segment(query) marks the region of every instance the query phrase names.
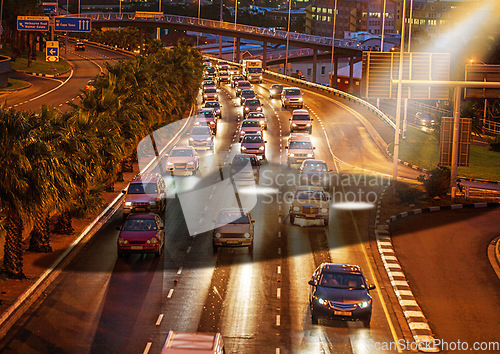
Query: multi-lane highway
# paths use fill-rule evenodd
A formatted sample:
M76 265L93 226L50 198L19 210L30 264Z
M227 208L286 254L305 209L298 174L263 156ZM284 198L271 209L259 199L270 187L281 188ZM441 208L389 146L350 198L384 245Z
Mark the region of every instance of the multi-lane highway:
M275 81L266 80L253 87L264 106L269 126L265 133L267 161L262 164L260 183L254 195L246 197L240 192L238 198L255 205L251 210L255 225L255 245L252 253L246 248L222 248L215 254L212 248L212 232L205 225L212 225L215 213L221 208L231 206L237 201L233 189L221 189L219 184L226 176L231 156L239 152L238 125L243 118L242 109L231 85L220 86L222 113L215 140L215 153L200 153L200 171L193 177L174 177L179 198L169 199L164 217L166 228L166 242L163 255L157 259L152 255L134 255L124 258L117 258L116 243L122 219L121 210L84 246L81 252L0 343L0 352L44 353L63 352L82 353L121 352L128 353L159 352L169 330L213 332L221 332L228 353L373 353L375 344L410 340L398 306L393 306L387 295L387 285L381 277L373 258L378 256L369 239L370 226L373 222L373 208L379 188L388 182L392 167L379 142L388 132L382 128L383 123L359 106L303 89L305 107L314 119L312 137L316 158L325 160L333 171L332 202L329 226L311 221L291 225L288 213L290 197L296 186L297 168L287 168L285 146L288 138L291 109L283 109L279 100L269 98L269 86ZM370 282L376 285L373 295L373 312L370 329L358 322L321 321L313 326L308 305L309 281L313 272L323 262L358 264ZM86 57L76 62L70 90L56 90L43 97L44 103L61 104L72 98L99 69L109 52L87 47L88 51L70 54ZM416 178L416 172L402 167L399 174L406 178ZM188 145L187 134L178 135L176 145ZM27 102L25 107L40 107L41 100ZM183 196L195 193L189 204ZM164 177L169 185L173 177Z

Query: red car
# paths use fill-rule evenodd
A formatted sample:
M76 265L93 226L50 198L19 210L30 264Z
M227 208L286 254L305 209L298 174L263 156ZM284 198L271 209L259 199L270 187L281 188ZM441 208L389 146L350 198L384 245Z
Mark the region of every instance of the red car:
M119 257L122 256L133 253L154 253L156 257L160 256L163 250L165 239L164 223L157 214L148 213L150 214L133 214L128 216L123 226L117 228L120 232L117 241L117 252Z

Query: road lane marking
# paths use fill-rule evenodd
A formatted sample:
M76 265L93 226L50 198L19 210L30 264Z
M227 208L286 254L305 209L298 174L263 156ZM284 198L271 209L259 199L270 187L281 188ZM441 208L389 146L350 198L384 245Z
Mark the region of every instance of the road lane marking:
M276 326L280 326L280 315L276 315Z
M172 297L174 290L172 287L169 291L169 293L167 295L167 299L170 299Z
M281 254L281 248L278 248L278 254L282 255Z
M281 297L281 288L277 288L277 298L280 299Z
M278 238L281 238L281 231L278 231Z
M216 287L214 286L213 285L213 290L216 295L218 295L218 296L221 300L222 301L223 299L220 293Z
M276 348L276 354L280 354L280 348Z
M183 267L181 266L177 272L177 275L180 275L182 273Z
M58 89L62 86L66 84L72 77L74 72L75 71L71 70L70 75L66 80L59 85L53 89L48 91L25 102L25 103L33 101L46 95L49 94L54 91Z
M150 349L152 345L152 342L148 342L143 352L143 354L148 354Z
M157 326L159 326L161 323L164 315L162 314L161 313L158 317L158 318L155 324Z
M280 274L281 274L281 266L277 266L277 273Z
M191 247L190 245L187 249L186 253L190 253L191 249Z

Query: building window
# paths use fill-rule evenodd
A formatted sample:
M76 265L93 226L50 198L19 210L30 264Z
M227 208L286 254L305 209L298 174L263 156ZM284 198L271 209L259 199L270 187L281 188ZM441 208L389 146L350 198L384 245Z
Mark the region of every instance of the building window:
M325 22L326 20L326 16L322 16L322 21Z
M311 7L311 12L315 12L316 8L317 7Z
M324 13L328 12L327 11L327 8L323 8L322 11Z
M313 69L309 68L307 70L307 76L311 76L311 72L312 70Z
M325 73L325 68L327 67L323 66L321 68L321 75L324 75Z

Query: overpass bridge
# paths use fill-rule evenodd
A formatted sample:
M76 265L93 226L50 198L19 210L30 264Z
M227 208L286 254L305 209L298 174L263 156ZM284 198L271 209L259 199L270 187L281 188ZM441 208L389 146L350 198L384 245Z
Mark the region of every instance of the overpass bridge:
M212 34L236 38L236 61L240 62L240 39L245 39L263 42L263 52L262 59L265 67L267 63L267 43L286 44L288 35L289 46L312 49L313 68L316 68L317 52L331 52L332 46L332 38L278 30L207 19L157 13L138 13L87 13L66 15L66 17L81 18L91 18L93 27L121 27L132 26L140 28L163 28ZM335 62L340 58L349 58L360 57L363 50L369 49L357 45L354 41L335 39L334 58ZM315 79L315 70L313 70L313 82Z

